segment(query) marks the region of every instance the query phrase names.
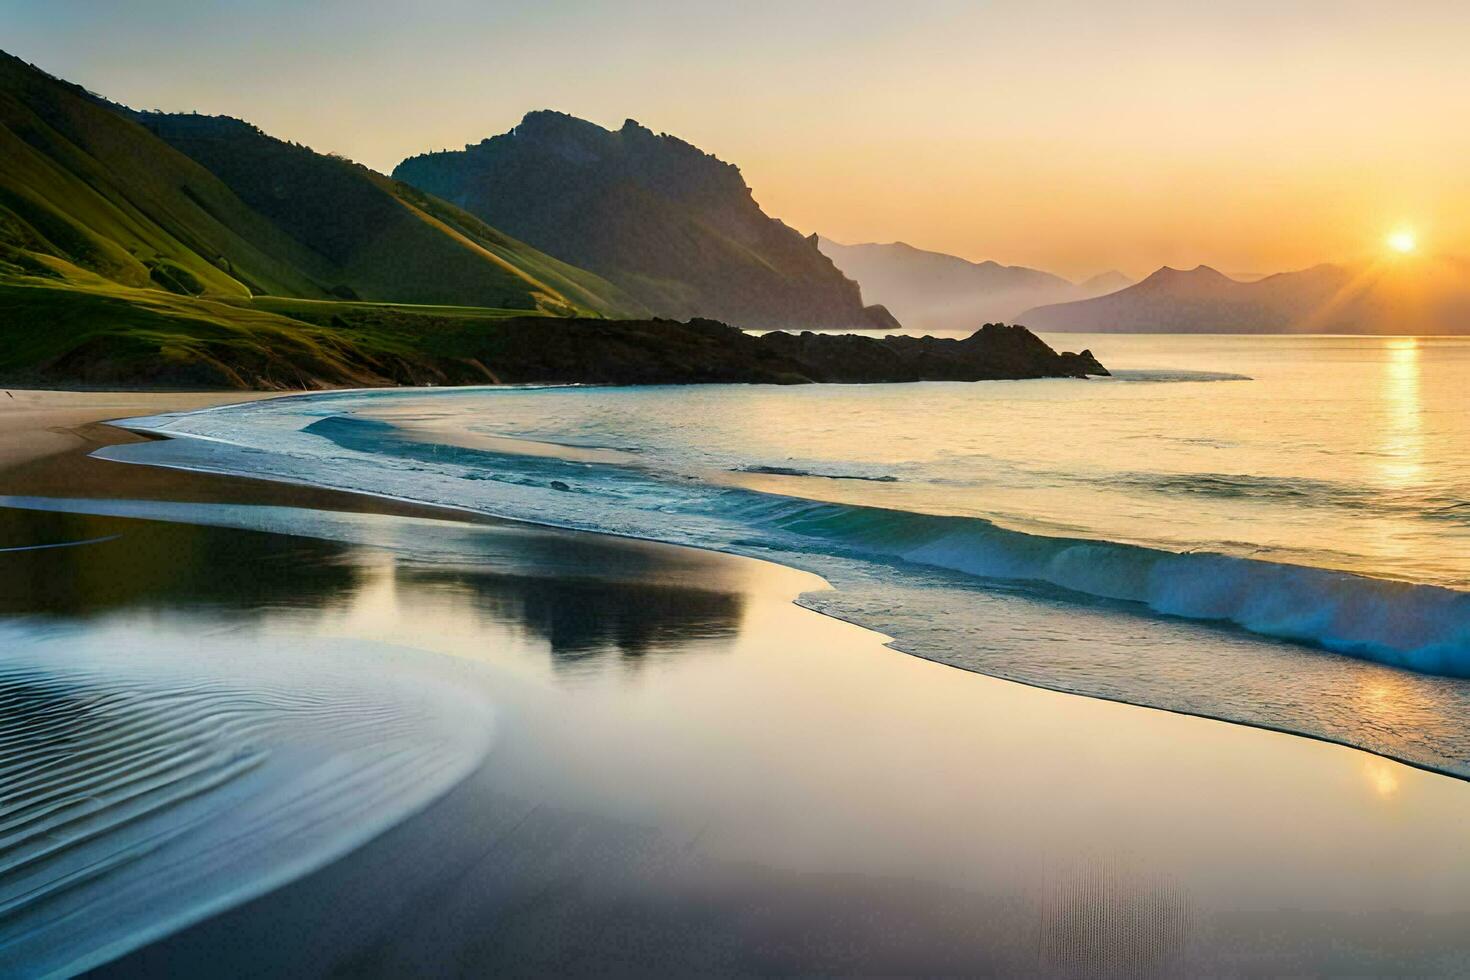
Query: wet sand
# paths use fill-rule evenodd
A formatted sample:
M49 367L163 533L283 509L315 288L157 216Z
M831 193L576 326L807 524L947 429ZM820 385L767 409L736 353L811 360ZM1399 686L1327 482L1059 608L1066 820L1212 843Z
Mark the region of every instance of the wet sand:
M297 537L139 521L6 511L5 541L115 539L93 546L14 554L1 618L45 614L83 636L104 628L186 656L206 656L222 636L234 644L384 643L436 664L494 706L494 743L472 775L426 809L330 866L137 950L102 971L113 975L346 974L907 972L1105 975L1180 973L1464 972L1470 964L1461 928L1470 909L1470 859L1462 845L1470 785L1331 744L1024 687L909 657L884 647L880 636L797 607L791 599L822 584L812 576L748 559L512 524L473 526L398 513L359 514L326 528L306 509L270 519ZM251 494L270 485L168 474L188 499L280 504ZM107 473L145 468L92 462L67 497L116 493ZM0 493L16 488L14 469L0 474Z
M188 473L157 467L131 465L93 458L90 454L100 447L148 441L149 437L105 424L109 421L176 411L185 411L279 396L276 392L84 392L41 390L0 390L0 495L76 498L115 498L308 507L356 513L383 513L479 521L491 520L458 511L341 492L216 474Z

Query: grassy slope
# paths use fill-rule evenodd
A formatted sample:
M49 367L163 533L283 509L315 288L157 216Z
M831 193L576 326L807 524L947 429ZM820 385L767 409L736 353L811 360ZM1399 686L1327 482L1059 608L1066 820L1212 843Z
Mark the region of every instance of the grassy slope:
M565 315L586 314L637 315L643 310L606 281L557 261L501 233L446 203L349 161L270 137L249 124L226 117L150 113L134 115L144 127L215 174L246 204L327 262L325 291L332 295L376 301L503 307Z
M449 204L350 162L284 143L232 119L227 139L183 152L137 121L180 119L210 126L208 117L139 116L0 53L0 374L12 382L291 387L443 380L422 330L427 318L467 331L504 315L639 315L643 308L605 281L526 246ZM334 294L390 302L375 314L369 302L342 302Z
M423 154L400 162L393 175L461 206L491 223L613 281L658 315L674 317L708 316L752 327L838 327L891 325L886 317L863 308L859 288L796 231L767 216L755 201L738 170L670 136L656 135L631 121L615 132L557 112L532 112L514 130L463 150Z
M10 384L55 384L286 389L414 383L433 384L491 380L483 368L468 359L490 325L510 317L525 317L527 311L262 297L242 298L183 297L159 290L128 287L98 279L90 284L58 282L38 277L19 277L0 282L0 377Z
M749 361L750 352L731 348L731 328L664 321L550 317L513 310L264 297L227 299L185 297L97 280L93 285L59 284L40 277L0 282L0 380L3 384L287 389L404 384L459 384L550 380L631 383L712 380L781 380L785 375Z
M57 258L76 268L131 286L160 285L160 275L172 289L220 295L248 295L253 290L312 294L312 255L244 206L223 184L191 160L161 144L147 132L72 89L6 56L0 56L0 199L0 261L23 264L41 255Z

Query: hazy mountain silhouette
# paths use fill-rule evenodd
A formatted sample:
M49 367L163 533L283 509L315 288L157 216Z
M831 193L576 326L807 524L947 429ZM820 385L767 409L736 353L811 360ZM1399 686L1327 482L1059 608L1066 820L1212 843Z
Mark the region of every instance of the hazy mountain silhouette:
M1117 270L1110 270L1091 277L1077 284L1077 289L1084 294L1084 298L1106 295L1132 285L1136 281Z
M1045 271L987 261L978 263L952 255L919 249L905 243L846 245L821 237L819 247L842 271L860 284L867 299L883 304L910 329L953 330L973 329L976 323L1012 320L1031 307L1101 295L1129 285L1131 280L1117 272L1107 272L1078 285Z
M659 316L712 317L749 328L811 328L898 327L886 310L864 306L858 285L842 275L815 243L762 211L736 167L672 136L654 133L630 119L616 132L556 111L529 112L515 129L462 150L430 153L406 159L394 171L394 176L445 199L545 251L609 279Z
M1035 329L1057 331L1407 334L1470 333L1470 264L1458 259L1414 256L1357 265L1324 264L1242 283L1204 265L1188 271L1163 267L1136 285L1102 297L1034 308L1018 318Z

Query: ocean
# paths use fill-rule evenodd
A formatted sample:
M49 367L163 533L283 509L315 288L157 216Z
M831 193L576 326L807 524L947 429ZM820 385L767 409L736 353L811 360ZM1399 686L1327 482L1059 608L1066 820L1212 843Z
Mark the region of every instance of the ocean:
M886 634L900 651L1013 681L1335 740L1439 771L1470 777L1470 423L1462 384L1470 363L1470 338L1050 336L1065 349L1089 347L1116 375L1106 379L866 386L420 389L325 393L131 421L129 427L176 438L101 450L105 458L292 481L440 504L511 518L739 553L818 573L833 587L802 596L802 604Z

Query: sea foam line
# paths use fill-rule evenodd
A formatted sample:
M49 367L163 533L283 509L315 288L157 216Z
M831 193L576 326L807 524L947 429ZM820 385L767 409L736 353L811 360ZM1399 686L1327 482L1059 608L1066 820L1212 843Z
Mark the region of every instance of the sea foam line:
M1470 594L1441 586L1393 581L1341 571L1210 552L1179 552L1103 540L1048 536L1005 528L983 518L951 517L817 501L661 477L651 470L444 445L405 435L390 424L297 399L287 412L262 401L232 413L133 420L125 425L181 438L172 443L111 447L98 452L108 458L259 476L453 507L531 522L772 557L823 575L822 555L929 566L988 580L1041 584L1089 597L1129 602L1164 616L1232 624L1250 632L1414 670L1459 677L1470 676ZM192 442L197 429L211 443Z

